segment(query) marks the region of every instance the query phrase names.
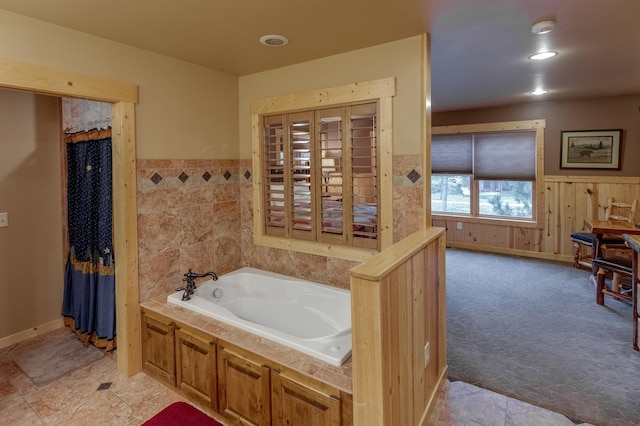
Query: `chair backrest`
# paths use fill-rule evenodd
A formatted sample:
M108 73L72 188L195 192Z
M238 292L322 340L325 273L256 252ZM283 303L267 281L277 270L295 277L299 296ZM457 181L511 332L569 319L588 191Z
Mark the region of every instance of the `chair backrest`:
M633 224L635 220L636 210L638 202L638 199L633 200L631 204L619 202L615 202L613 197L608 198L608 204L605 210L605 220L612 220L623 221L628 222Z

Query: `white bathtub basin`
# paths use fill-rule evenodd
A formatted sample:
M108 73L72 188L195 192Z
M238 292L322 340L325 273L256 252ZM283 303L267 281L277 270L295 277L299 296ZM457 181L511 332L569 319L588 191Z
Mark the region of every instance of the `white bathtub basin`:
M339 367L351 355L351 304L349 291L247 267L221 276L217 281L210 280L199 284L191 300L181 301L183 291L177 292L168 296L167 301L184 307L285 345Z

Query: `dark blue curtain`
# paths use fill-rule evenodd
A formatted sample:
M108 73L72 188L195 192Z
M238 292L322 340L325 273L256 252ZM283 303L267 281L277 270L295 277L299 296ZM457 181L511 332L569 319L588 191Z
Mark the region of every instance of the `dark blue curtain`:
M114 349L116 345L115 289L114 258L112 232L112 178L111 137L67 144L68 181L67 186L69 251L69 258L66 266L63 311L65 322L84 341L109 350Z

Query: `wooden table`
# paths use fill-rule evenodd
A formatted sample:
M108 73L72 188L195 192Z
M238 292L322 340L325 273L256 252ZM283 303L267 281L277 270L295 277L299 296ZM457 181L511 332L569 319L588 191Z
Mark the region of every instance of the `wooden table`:
M627 245L633 250L632 261L632 289L633 311L633 346L635 350L639 350L638 341L638 333L640 317L638 310L640 306L638 299L640 298L640 281L638 261L640 250L640 235L623 234L623 237Z
M602 255L601 245L602 239L604 234L613 235L621 235L625 234L630 235L640 235L640 227L637 227L628 222L618 221L605 221L585 219L584 222L584 227L595 235L595 240L593 246L592 258L594 259Z

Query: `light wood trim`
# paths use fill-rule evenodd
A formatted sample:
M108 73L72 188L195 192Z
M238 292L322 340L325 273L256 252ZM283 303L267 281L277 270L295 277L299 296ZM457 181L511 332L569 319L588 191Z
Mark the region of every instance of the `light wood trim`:
M377 254L366 263L357 266L351 269L351 276L374 281L378 280L387 275L407 258L413 256L414 254L444 235L445 229L436 227L430 227L430 228L419 231L402 240L386 250Z
M421 66L421 96L420 100L425 103L420 107L422 117L421 122L421 138L423 161L423 182L422 189L423 207L424 223L426 228L431 226L431 148L431 98L430 39L430 34L423 34L421 42L422 43L421 50L422 55Z
M392 246L393 242L393 164L392 166L393 158L393 143L392 98L389 96L380 98L379 107L379 136L380 140L378 149L380 168L378 172L380 189L379 188L378 210L378 233L380 240L380 249L383 250Z
M339 104L379 100L379 129L380 145L379 149L380 161L380 193L379 206L380 210L378 227L381 240L381 250L390 247L393 241L392 186L392 147L393 143L392 124L392 98L395 94L395 78L382 79L290 95L256 100L251 103L252 146L253 178L254 244L299 252L360 262L367 260L379 251L327 243L307 241L269 235L265 234L264 209L264 191L261 137L262 128L260 114L270 114L281 113L308 108L329 107Z
M135 117L133 104L126 102L112 103L113 183L113 199L114 227L117 231L114 235L114 249L117 257L116 264L116 292L118 348L117 355L119 371L127 377L139 372L142 364L139 355L141 350L140 323L138 273L138 259L136 185Z
M483 123L442 126L437 126L432 128L432 135L443 134L468 133L477 132L506 131L540 129L544 129L546 126L546 120L542 119L538 119L534 120L513 121L505 122Z
M445 251L444 228L430 228L411 235L368 261L351 270L353 346L352 350L354 415L354 425L411 425L422 424L432 411L436 393L446 378L446 318ZM429 362L425 365L424 349L429 344Z
M62 327L64 327L64 321L62 317L44 324L25 330L19 332L2 338L0 338L0 349L2 349L12 345L34 337L36 337Z
M611 176L572 176L548 175L543 177L545 182L564 183L584 183L588 184L609 183L613 181L619 184L625 184L640 185L640 177Z
M251 115L269 114L279 112L287 112L302 109L312 109L362 101L395 96L395 78L386 78L382 79L355 83L336 87L310 91L277 97L255 100L251 102Z
M256 245L261 245L281 249L322 256L342 259L360 262L367 260L378 253L378 251L360 248L351 247L337 244L335 245L323 243L300 240L289 238L265 235L265 234L254 234L254 241Z
M537 221L531 221L517 220L505 218L504 219L492 217L462 215L458 216L454 215L449 215L437 213L438 214L432 214L432 220L444 220L450 222L476 223L481 224L488 224L498 226L506 226L514 228L542 228ZM544 204L544 192L543 194L543 206Z
M141 368L140 327L137 266L136 200L135 169L135 114L134 103L138 102L138 87L133 84L109 80L98 77L6 60L0 60L0 87L23 90L41 94L75 97L109 102L113 102L112 109L113 130L112 143L114 153L112 161L114 184L113 188L114 208L114 243L118 250L116 265L116 283L123 283L127 287L122 293L118 284L116 295L116 309L118 341L118 369L121 374L129 376L139 372Z
M52 95L77 97L108 102L117 102L121 101L134 103L138 103L138 87L132 84L66 71L6 60L0 60L0 86L15 89L23 90Z
M544 225L543 220L545 210L544 209L544 198L545 194L544 175L544 130L546 126L546 120L538 120L534 127L536 130L536 172L536 179L533 185L532 192L535 192L535 199L532 208L532 213L533 219L539 229L543 229Z
M514 256L519 256L538 259L558 261L573 262L573 255L564 255L552 253L535 252L531 251L482 245L482 246L472 243L466 243L447 241L447 247L456 248L469 250L473 250L491 253L502 254Z

